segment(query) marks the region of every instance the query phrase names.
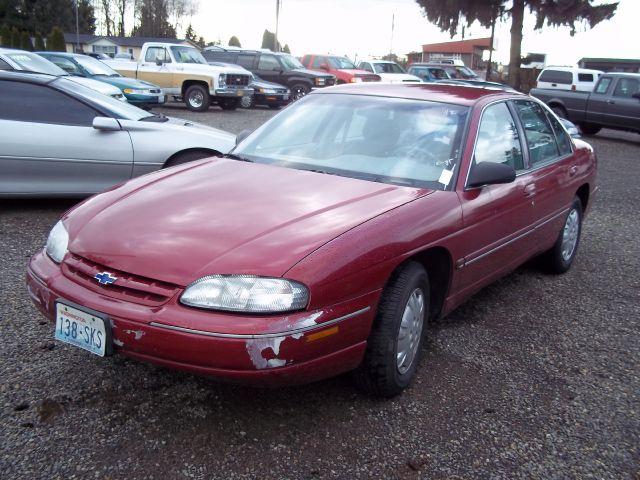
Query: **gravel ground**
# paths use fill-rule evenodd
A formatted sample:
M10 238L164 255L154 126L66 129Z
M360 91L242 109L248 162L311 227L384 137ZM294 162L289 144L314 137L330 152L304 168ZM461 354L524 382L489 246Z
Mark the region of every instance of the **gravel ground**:
M275 390L259 390L225 384L116 357L102 359L52 340L52 326L43 321L27 296L23 280L27 258L42 247L48 230L72 201L3 201L0 211L1 270L0 281L0 478L81 478L121 479L230 478L351 479L355 478L506 479L640 478L640 359L638 341L640 329L640 243L639 206L640 136L606 131L592 139L600 157L600 191L591 216L586 220L580 251L572 270L564 276L545 276L533 261L475 296L446 319L430 326L428 346L414 386L392 401L375 401L355 392L346 376L307 386ZM274 113L268 110L225 112L213 108L207 114L191 114L181 108L166 108L162 111L236 132L263 122Z

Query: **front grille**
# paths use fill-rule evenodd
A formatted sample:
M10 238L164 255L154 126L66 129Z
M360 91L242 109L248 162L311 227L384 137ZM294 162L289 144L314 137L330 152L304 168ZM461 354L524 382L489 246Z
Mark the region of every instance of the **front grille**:
M146 278L106 267L74 254L69 253L62 264L62 272L66 277L90 290L107 296L148 306L156 306L165 303L178 291L179 287L175 285ZM107 271L118 279L111 285L102 285L95 280L94 275Z
M249 86L249 76L245 75L233 74L228 74L226 77L226 85L231 87L244 86Z

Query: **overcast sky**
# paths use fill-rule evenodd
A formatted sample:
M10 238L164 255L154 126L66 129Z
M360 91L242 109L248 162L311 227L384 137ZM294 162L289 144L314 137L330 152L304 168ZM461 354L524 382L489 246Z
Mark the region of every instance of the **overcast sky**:
M421 44L448 41L450 37L428 22L414 0L282 0L279 29L279 37L282 44L288 43L297 57L307 53L329 53L361 58L369 56L383 56L391 50L398 55L421 50ZM640 18L640 0L621 0L615 17L591 30L582 27L573 38L569 36L569 29L546 27L539 31L533 31L534 19L530 14L526 18L522 53L547 53L549 64L574 64L581 58L587 56L633 58L640 58L639 24ZM275 30L275 0L234 0L230 1L200 0L199 10L192 20L195 32L210 41L220 39L225 45L232 34L238 36L244 48L260 48L264 29ZM498 61L508 64L509 48L509 23L501 23L496 30L496 56ZM466 38L489 36L489 31L474 24L466 33ZM392 43L391 32L392 15L395 15L395 29Z

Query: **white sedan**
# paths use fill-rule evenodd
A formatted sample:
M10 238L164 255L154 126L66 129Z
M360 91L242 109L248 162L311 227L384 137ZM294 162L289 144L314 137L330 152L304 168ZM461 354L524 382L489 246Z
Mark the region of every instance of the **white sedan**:
M380 76L383 82L394 83L421 83L422 81L419 77L406 73L402 67L395 62L382 60L367 60L359 63L357 68L374 73Z
M118 183L155 170L203 158L225 154L235 146L235 135L192 122L151 114L134 106L101 94L65 78L33 73L0 71L0 173L0 197L81 197L100 192Z

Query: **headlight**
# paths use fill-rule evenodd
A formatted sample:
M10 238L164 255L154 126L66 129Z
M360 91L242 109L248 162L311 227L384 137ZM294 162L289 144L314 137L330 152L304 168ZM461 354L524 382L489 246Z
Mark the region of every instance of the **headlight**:
M226 74L220 74L218 79L219 87L221 88L226 87Z
M272 313L299 310L306 306L308 299L308 289L300 283L280 278L261 277L249 275L211 275L199 279L187 287L180 299L181 303L190 306L215 310L255 313Z
M350 81L352 82L350 83L357 83L362 82L362 78L360 77L352 77Z
M325 84L325 78L319 77L315 79L315 84L318 86L324 86Z
M270 94L272 95L277 93L278 92L274 89L272 89L266 88L268 89L262 88L261 89L260 87L259 92L265 94Z
M136 89L126 88L122 91L126 94L136 94L141 95L150 93L149 92L149 90L141 89Z
M59 220L50 232L46 245L46 252L53 261L59 264L68 250L68 241L69 239L67 231L62 222Z

